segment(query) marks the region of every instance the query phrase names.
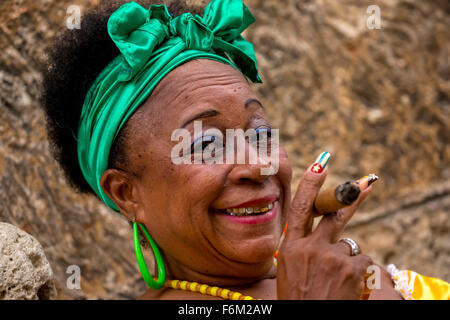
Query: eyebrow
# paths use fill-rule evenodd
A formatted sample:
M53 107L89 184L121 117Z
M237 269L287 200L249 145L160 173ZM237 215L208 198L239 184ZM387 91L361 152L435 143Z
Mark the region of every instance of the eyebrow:
M213 109L209 109L198 114L186 121L182 126L182 128L184 128L190 123L198 119L212 117L219 115L220 115L220 111L219 113L218 111ZM258 100L253 98L249 98L251 99L246 100L244 106L246 110L252 103L256 103L257 104L263 109L264 109L262 103Z
M186 127L187 125L195 120L203 118L212 117L216 116L220 114L217 110L211 109L202 112L196 115L195 116L188 120L183 124L182 128Z
M264 108L262 104L259 100L252 98L251 98L249 99L245 102L245 106L246 110L250 105L250 104L255 103L259 105L263 110Z

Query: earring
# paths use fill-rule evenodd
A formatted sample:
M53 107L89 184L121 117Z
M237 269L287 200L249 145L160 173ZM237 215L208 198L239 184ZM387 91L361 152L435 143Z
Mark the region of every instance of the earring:
M150 235L146 228L143 224L139 224L139 226L145 235L152 248L156 262L158 275L156 282L150 274L146 265L142 252L139 241L138 230L138 224L135 220L133 223L133 236L136 256L138 264L140 270L144 280L149 287L156 290L160 289L164 286L166 279L166 272L163 259L161 254L157 245Z

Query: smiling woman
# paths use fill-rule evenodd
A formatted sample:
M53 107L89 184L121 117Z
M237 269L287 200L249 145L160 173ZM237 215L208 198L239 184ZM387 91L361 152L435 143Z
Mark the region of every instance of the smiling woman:
M136 253L142 274L150 289L141 297L145 299L253 299L358 299L367 295L366 286L367 270L373 263L369 257L361 254L359 248L349 251L349 241L338 241L344 227L361 203L370 194L371 186L364 188L355 203L336 212L327 214L313 232L314 200L327 174L328 152L319 157L320 171L313 171L314 164L305 172L295 196L291 202L290 187L292 172L285 150L280 146L275 153L278 169L270 174L263 174L262 169L271 164L267 155L258 152L254 162L249 161L248 151L256 147L248 140L243 140L244 148L233 159L244 154L244 161L173 163L172 151L179 141L172 139L174 133L183 128L187 132L193 153L201 151L229 130L255 130L257 143L272 130L263 108L247 81L260 82L253 46L240 35L255 19L241 0L212 0L201 15L195 7L152 5L150 1L128 2L122 6L92 13L84 18L80 30L67 31L56 43L50 57L49 69L45 77L43 102L47 114L49 134L56 156L70 181L78 190L94 194L110 208L126 217L133 225ZM381 289L372 290L371 298L400 299L389 274L383 270ZM140 249L139 230L143 241L149 240L156 259L157 268L156 281L149 273ZM221 143L225 153L235 152L235 145ZM283 229L289 219L286 237L279 249ZM279 247L278 268L274 264L273 256ZM194 124L201 120L200 138Z

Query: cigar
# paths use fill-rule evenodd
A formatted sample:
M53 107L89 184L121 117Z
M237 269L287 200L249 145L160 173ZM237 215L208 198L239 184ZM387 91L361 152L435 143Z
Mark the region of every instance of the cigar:
M354 203L359 196L362 190L364 190L373 183L379 179L375 174L371 174L363 177L356 181L348 181L335 187L321 191L317 196L314 203L314 208L317 214L317 215L321 215L338 211L339 210Z
M370 174L355 181L349 181L345 183L329 189L320 192L316 198L314 204L314 208L317 215L322 215L338 211L338 210L350 205L358 198L360 193L367 188L373 183L377 181L380 178L374 174ZM274 255L275 261L277 258L279 249L285 237L287 229L287 222L283 232L277 249ZM368 298L366 291L362 298Z

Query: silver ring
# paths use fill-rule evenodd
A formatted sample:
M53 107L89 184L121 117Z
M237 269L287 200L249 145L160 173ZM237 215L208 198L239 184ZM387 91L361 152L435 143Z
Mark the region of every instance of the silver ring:
M351 250L350 256L355 256L361 253L361 250L359 246L353 239L347 238L343 238L338 241L340 242L344 242L350 246Z

